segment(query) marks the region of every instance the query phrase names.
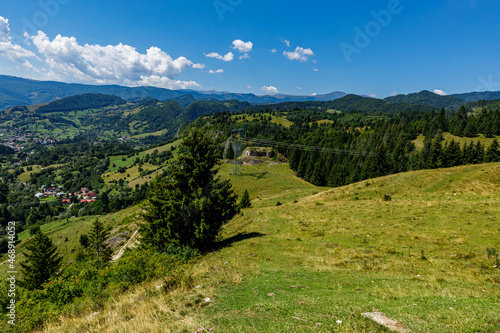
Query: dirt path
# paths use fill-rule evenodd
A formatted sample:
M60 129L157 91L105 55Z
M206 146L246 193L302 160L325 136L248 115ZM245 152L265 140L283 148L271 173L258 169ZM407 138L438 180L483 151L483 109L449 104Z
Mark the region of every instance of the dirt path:
M130 238L126 243L112 258L112 262L114 262L118 260L123 254L126 248L131 246L134 241L135 243L135 237L139 230L137 228Z

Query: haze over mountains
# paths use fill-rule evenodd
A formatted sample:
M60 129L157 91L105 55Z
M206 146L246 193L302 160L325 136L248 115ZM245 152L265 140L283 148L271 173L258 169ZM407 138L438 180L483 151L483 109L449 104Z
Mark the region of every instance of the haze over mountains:
M185 107L196 101L213 101L234 100L256 104L267 104L287 102L310 101L332 101L347 96L347 93L339 91L311 96L303 95L289 95L283 94L258 96L253 94L211 91L181 90L172 90L154 87L129 87L114 85L101 85L71 84L52 81L39 81L10 76L0 75L0 110L14 106L48 103L55 100L71 96L89 93L97 93L117 96L127 100L138 100L152 98L164 101L174 100ZM449 108L456 108L461 105L472 101L500 99L500 92L475 92L443 96L425 90L418 93L388 97L382 100L374 98L382 103L401 103L413 105L423 105L438 109L442 107Z

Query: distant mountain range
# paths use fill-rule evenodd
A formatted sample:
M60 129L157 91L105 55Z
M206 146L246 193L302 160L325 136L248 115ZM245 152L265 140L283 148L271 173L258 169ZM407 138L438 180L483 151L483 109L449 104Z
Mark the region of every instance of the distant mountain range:
M234 100L256 104L266 104L283 102L288 101L328 101L348 95L342 92L333 92L328 94L311 96L301 96L285 95L281 94L272 96L268 95L259 96L252 94L209 91L183 90L174 90L152 87L127 87L115 85L99 85L72 84L50 81L40 81L32 80L11 76L0 75L0 109L15 106L48 103L57 99L88 93L96 93L117 96L127 100L137 101L143 99L152 98L164 101L171 100L175 100L180 104L186 106L195 101L211 101Z
M67 97L89 93L95 93L116 96L131 101L136 101L146 99L155 99L163 101L173 100L183 106L187 106L197 101L212 101L235 100L242 102L248 102L252 104L270 104L288 102L299 102L332 101L347 96L347 93L338 91L320 95L287 95L283 94L258 96L254 94L208 91L184 90L174 90L152 87L127 87L115 85L95 85L73 84L51 81L39 81L10 76L0 75L0 110L10 107L27 105L48 103L52 101ZM388 97L382 100L378 99L378 104L395 103L426 106L437 109L444 107L448 109L455 108L467 103L482 100L500 99L500 92L476 92L443 96L425 90L418 93Z

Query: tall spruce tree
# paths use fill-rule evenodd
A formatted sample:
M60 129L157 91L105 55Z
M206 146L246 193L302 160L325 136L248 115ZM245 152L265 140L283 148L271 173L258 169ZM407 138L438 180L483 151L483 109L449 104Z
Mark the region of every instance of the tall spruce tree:
M26 261L20 264L23 278L20 282L21 286L30 290L41 289L44 283L56 274L60 267L62 258L58 254L56 245L55 247L50 238L41 232L37 232L33 237L32 242L26 245L26 249L31 252L25 253Z
M99 267L104 265L108 263L111 259L112 251L106 242L109 237L109 230L105 228L103 224L97 218L93 223L90 232L88 236L88 242L87 249L91 255L93 259Z
M163 249L168 243L180 246L188 246L204 250L213 245L223 225L237 214L237 198L229 181L222 181L217 175L218 170L216 166L220 164L217 152L217 147L207 134L196 127L182 144L186 149L185 153L179 157L179 162L171 166L170 172L164 177L155 179L153 193L144 216L147 223L143 229L143 241L158 250Z
M245 190L243 195L238 206L239 206L240 209L247 208L251 207L251 202L248 190Z
M235 153L233 147L231 143L229 143L227 148L226 150L225 159L231 160L235 158Z
M488 162L500 162L500 150L499 146L500 146L496 138L495 138L492 143L488 148L485 155L485 161Z

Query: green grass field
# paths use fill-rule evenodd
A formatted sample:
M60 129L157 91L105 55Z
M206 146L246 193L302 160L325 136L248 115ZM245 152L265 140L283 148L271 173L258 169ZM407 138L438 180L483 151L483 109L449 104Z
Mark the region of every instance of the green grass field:
M231 179L238 193L249 189L253 206L232 220L224 229L225 247L205 255L187 267L193 278L192 286L167 293L157 288L163 281L151 281L115 298L90 321L87 316L65 317L47 327L46 332L86 331L91 325L93 330L103 332L193 332L202 327L218 332L388 332L384 328L360 315L364 312L379 311L400 322L413 332L498 332L500 328L500 273L493 249L500 250L500 163L496 163L398 174L333 189L318 188L296 178L286 165L243 166L243 176L230 176L230 164L221 166L221 177ZM118 230L120 224L134 225L139 222L136 207L104 219ZM64 229L66 235L81 233L92 221L83 219L73 221ZM55 232L51 235L57 240L64 239L64 235ZM78 230L77 221L83 226Z

